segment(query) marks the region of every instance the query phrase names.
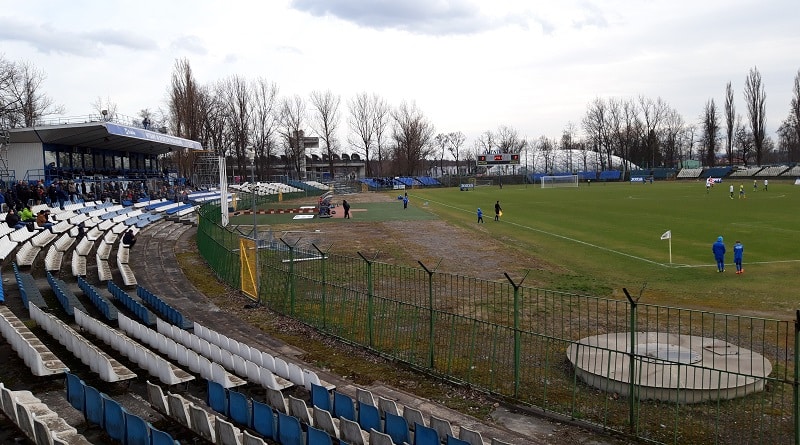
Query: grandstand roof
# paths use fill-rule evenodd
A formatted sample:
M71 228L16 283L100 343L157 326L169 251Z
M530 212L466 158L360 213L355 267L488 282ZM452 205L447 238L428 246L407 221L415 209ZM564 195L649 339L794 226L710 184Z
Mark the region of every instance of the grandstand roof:
M34 143L57 144L91 148L115 150L158 155L168 153L174 149L183 148L201 150L203 146L198 142L165 134L158 132L111 122L88 122L72 124L52 125L14 129L10 129L11 143Z

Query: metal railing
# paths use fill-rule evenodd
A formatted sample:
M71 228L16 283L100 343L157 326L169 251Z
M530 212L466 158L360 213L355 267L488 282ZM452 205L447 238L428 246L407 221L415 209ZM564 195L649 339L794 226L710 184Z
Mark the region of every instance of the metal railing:
M639 303L634 299L618 300L580 295L522 286L507 275L505 281L493 281L437 272L420 262L418 268L381 263L369 259L328 254L314 245L302 247L274 241L258 251L259 300L264 306L299 320L327 334L403 362L431 375L477 388L515 403L534 407L653 443L798 443L797 353L798 321L793 322ZM197 240L200 252L221 279L235 287L239 285L238 235L218 225L218 206L201 208ZM634 345L646 343L647 333L658 338L688 339L690 346L713 359L718 356L727 360L723 366L654 356ZM622 349L606 344L591 344L589 338L622 338ZM583 362L575 348L594 353L591 363ZM699 394L689 384L699 382L705 385ZM657 378L650 374L654 363L660 368ZM759 373L770 367L769 376ZM741 381L750 386L736 386Z

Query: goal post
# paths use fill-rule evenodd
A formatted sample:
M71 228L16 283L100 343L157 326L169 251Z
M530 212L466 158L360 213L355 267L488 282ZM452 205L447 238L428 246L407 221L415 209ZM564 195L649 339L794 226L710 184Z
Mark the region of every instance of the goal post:
M561 175L557 176L541 176L541 188L549 188L568 187L572 187L577 188L579 183L579 179L578 175Z

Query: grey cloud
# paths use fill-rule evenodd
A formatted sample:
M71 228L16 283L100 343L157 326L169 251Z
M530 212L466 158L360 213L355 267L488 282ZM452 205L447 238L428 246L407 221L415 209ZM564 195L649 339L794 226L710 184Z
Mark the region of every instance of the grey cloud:
M171 44L172 48L198 55L204 55L208 53L208 51L203 41L200 37L192 35L186 35L174 40Z
M510 24L519 24L519 20L512 17L496 21L481 15L479 10L467 1L461 0L408 0L404 1L388 0L367 1L363 0L292 0L291 8L319 17L332 16L364 27L378 29L395 29L430 35L467 34L478 33Z
M148 50L156 47L155 40L122 31L106 29L87 32L74 31L56 28L51 23L35 24L19 22L7 17L0 17L0 41L13 41L30 44L37 51L47 54L67 54L85 57L95 57L104 53L103 47L110 46L126 48L136 50Z

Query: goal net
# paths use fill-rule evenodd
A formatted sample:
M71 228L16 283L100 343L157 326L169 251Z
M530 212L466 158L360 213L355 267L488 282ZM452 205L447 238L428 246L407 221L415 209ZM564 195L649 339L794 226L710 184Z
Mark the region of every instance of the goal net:
M578 187L578 175L562 175L558 176L541 176L541 188L573 187Z

